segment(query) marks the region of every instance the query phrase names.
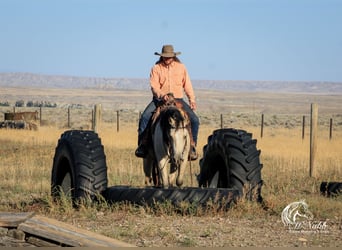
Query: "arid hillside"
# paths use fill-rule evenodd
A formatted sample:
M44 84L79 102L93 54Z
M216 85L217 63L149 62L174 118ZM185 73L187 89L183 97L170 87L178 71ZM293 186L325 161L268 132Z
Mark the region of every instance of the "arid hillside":
M207 87L205 81L194 81L194 85L198 107L197 112L200 117L202 124L220 125L220 115L223 115L225 126L245 127L247 124L260 125L260 115L265 113L265 124L284 124L281 126L300 126L302 117L310 114L311 103L317 103L319 108L319 116L327 127L330 118L334 118L334 124L339 125L342 118L342 83L333 83L259 82L208 81ZM67 108L72 108L73 120L80 119L80 113L84 113L88 120L91 115L91 110L95 104L101 104L104 110L104 120L113 122L116 118L116 112L120 110L122 119L128 122L136 120L140 111L141 113L152 98L147 79L112 79L57 76L46 76L33 74L13 73L0 73L0 105L5 103L9 105L1 105L0 113L11 112L17 101L24 103L24 107L17 107L16 111L27 110L35 110L39 107L26 108L27 103L49 103L56 105L57 109L44 107L43 118L49 124L65 124Z
M75 89L85 89L126 90L147 90L149 89L147 77L139 79L135 78L117 78L85 77L54 75L44 75L28 73L0 73L0 87L21 87L50 88ZM342 94L342 82L326 82L298 81L271 81L251 80L247 81L243 80L212 80L208 79L202 80L196 79L192 79L193 84L195 89L212 90L235 92L253 92L292 93L304 93L327 94Z

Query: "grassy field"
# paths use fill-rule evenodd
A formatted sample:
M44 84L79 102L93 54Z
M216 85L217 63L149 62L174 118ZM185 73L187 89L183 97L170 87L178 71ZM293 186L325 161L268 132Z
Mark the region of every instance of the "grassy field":
M259 128L251 126L244 129L253 133L258 142L257 147L262 150L261 159L263 166L262 175L264 182L262 194L268 207L267 211L254 204L242 202L228 212L222 212L215 215L231 218L258 220L271 217L279 221L281 212L287 204L304 198L310 206L310 210L314 215L315 219L328 221L335 230L340 230L342 218L342 203L341 196L334 198L327 198L321 195L319 189L320 181L341 181L342 171L342 130L334 131L334 137L331 141L323 132L318 138L318 145L314 176L309 178L309 136L302 140L300 129L270 129L264 133L263 138L259 138ZM125 205L112 207L106 204L102 204L97 207L86 207L78 211L73 210L70 205L53 203L50 197L50 182L53 156L58 139L64 130L51 127L40 127L38 131L18 130L0 130L0 160L1 164L0 173L1 180L0 211L34 211L69 222L75 221L75 217L83 218L88 223L93 220L91 230L97 224L93 217L103 212L112 216L115 211L119 214L127 213L140 218L142 214L156 217L156 212L147 208L141 210ZM117 133L115 123L108 124L103 123L99 134L105 149L107 160L109 186L116 185L144 186L143 181L142 161L134 156L136 144L136 128L135 123L123 128ZM198 161L193 162L186 174L185 186L197 186L195 175L199 173L199 166ZM201 157L201 149L206 143L207 137L212 133L213 128L209 126L201 126L198 149ZM170 218L179 216L166 205L159 208L158 216L165 216ZM97 230L109 236L126 240L128 232L104 233L96 226ZM189 217L196 216L207 218L208 214L199 211ZM335 243L331 242L326 245L332 245Z
M76 210L71 207L70 202L66 199L57 204L53 202L50 196L50 190L52 163L58 139L63 132L68 129L91 129L91 108L93 104L103 102L102 122L98 132L104 147L107 161L109 186L121 185L144 186L144 177L141 159L135 157L134 152L137 142L137 126L139 113L150 98L144 94L142 99L138 92L107 92L85 91L75 96L72 90L56 90L52 93L42 90L26 90L19 95L17 89L4 89L4 95L14 101L18 99L35 100L49 95L58 104L58 108L43 108L41 125L37 131L0 129L0 211L32 211L111 237L139 246L276 246L342 246L342 197L328 198L321 195L319 189L321 181L342 181L342 116L340 108L342 104L340 96L313 96L284 94L270 95L258 93L243 94L211 93L199 92L200 103L198 112L201 122L198 145L199 159L193 162L186 172L185 186L197 186L196 176L199 172L199 160L202 154L202 149L214 129L220 128L222 115L224 127L240 128L252 133L261 152L263 186L262 193L266 207L242 200L227 211L218 211L214 209L203 211L184 206L185 213L174 210L170 204L161 204L155 208L133 206L128 204L119 204L109 205L105 202L95 205L85 205ZM327 222L327 232L304 232L290 233L281 221L281 212L289 203L303 199L307 202L316 222ZM311 102L319 102L319 120L316 162L313 177L309 177L309 111ZM81 104L71 109L71 119L69 128L66 104ZM262 112L265 116L263 138L260 137L260 120ZM333 137L329 140L329 120L333 119ZM302 140L302 121L304 115L306 119L305 136ZM0 112L11 112L12 108L0 107ZM34 111L34 108L21 108L16 111ZM117 131L117 111L119 111L119 131Z
M264 166L262 172L265 183L264 189L265 195L280 195L280 190L287 196L296 194L300 195L304 192L315 194L319 192L318 187L319 181L341 181L342 172L341 163L342 139L340 130L334 132L334 138L331 140L321 132L318 140L317 153L313 178L309 178L309 134L303 141L301 137L301 128L293 129L271 129L265 133L262 139L259 134L259 128L255 127L244 128L253 133L253 137L258 140L257 147L262 150L261 161ZM1 165L2 189L11 191L10 195L23 192L36 193L48 193L50 186L50 174L55 147L60 136L65 130L51 127L40 127L38 131L0 129L1 151ZM140 159L134 156L134 151L136 147L136 125L125 126L118 133L114 124L104 124L98 132L104 146L107 159L109 185L131 185L138 186L143 185L143 173ZM214 128L202 125L199 138L198 149L201 158L201 151L206 142L207 138L212 132ZM199 174L199 160L192 162L192 175ZM196 186L198 183L190 183L190 170L187 175L185 186ZM292 192L297 189L299 193Z

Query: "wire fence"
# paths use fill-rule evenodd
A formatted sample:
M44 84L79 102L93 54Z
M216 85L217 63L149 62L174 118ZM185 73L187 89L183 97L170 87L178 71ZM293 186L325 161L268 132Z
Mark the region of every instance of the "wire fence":
M310 125L310 114L277 114L249 112L238 112L240 113L230 112L215 113L209 112L197 112L201 125L207 125L216 128L236 128L253 127L260 128L260 137L263 138L268 127L277 128L284 128L288 129L301 128L301 135L303 140ZM54 126L62 128L79 129L96 129L96 124L94 120L94 114L97 104L93 108L77 107L60 108L56 107L19 107L8 108L1 107L0 112L3 112L3 120L5 120L5 116L10 113L27 112L38 112L38 118L37 122L39 126ZM124 109L117 110L113 109L103 109L100 104L98 108L99 115L98 122L105 123L110 123L114 125L117 132L124 130L126 126L134 124L138 127L138 123L142 112L138 110ZM327 131L330 140L334 135L334 131L340 129L342 125L342 114L325 114L321 113L318 119L318 126Z

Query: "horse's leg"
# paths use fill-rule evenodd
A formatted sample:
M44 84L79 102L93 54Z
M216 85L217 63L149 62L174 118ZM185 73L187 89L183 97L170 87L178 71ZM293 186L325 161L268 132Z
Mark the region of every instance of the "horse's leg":
M176 184L179 188L180 187L183 185L183 179L187 163L187 160L183 160L180 164L180 165L178 169L178 175L176 180Z
M168 170L168 160L169 162L168 151L167 147L165 144L161 127L159 122L157 122L153 135L153 140L155 157L157 164L158 162L159 178L159 185L163 187L167 187L169 186L168 173L167 168Z
M165 156L160 159L159 158L158 165L160 177L160 182L161 186L165 188L169 187L168 170L168 160L169 160L167 156Z
M152 181L152 174L153 160L151 154L149 153L146 158L143 159L143 166L145 177L145 185L151 185Z
M177 172L178 171L172 171L174 172L170 172L169 175L169 186L172 187L175 185L176 178ZM171 167L172 169L172 166Z
M189 134L186 139L185 146L182 159L180 159L179 164L178 173L176 181L176 185L179 187L181 187L183 184L183 179L185 171L187 164L188 157L190 150L190 141Z

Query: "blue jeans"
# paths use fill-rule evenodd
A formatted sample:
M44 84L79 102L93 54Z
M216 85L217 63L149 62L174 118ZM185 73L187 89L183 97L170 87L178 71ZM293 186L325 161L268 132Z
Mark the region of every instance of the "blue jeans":
M139 138L140 138L147 127L150 120L156 108L156 104L159 103L157 99L153 98L153 99L147 106L143 112L140 118L139 123L138 134ZM200 122L198 117L186 102L182 99L175 99L180 102L181 102L184 110L189 116L191 124L191 130L193 138L196 146L197 142L199 127ZM138 139L138 145L140 140L141 139Z

